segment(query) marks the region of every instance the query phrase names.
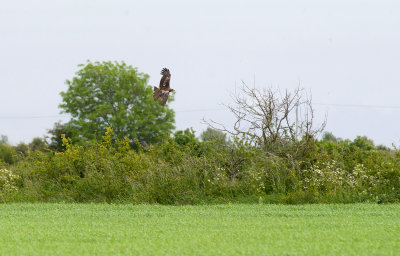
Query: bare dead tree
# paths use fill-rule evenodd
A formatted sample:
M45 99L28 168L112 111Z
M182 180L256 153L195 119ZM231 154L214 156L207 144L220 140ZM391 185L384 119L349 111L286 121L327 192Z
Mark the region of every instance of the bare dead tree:
M226 128L223 124L213 121L204 121L213 128L227 133L234 136L243 136L249 139L255 144L271 154L283 153L285 147L291 145L296 145L292 153L297 154L301 152L307 145L318 133L322 132L325 126L325 121L317 128L314 127L314 111L310 97L305 90L299 87L292 91L285 90L284 92L278 89L268 88L260 89L248 87L243 81L243 85L239 93L231 96L235 105L225 105L235 117L235 122L232 129Z

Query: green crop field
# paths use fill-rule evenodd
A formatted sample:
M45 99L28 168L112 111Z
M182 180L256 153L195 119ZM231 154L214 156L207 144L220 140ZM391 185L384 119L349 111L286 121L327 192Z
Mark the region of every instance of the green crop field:
M184 206L133 205L81 204L38 204L0 204L0 255L398 255L400 251L400 205L355 204L351 205L304 205L298 206L276 205L218 205Z

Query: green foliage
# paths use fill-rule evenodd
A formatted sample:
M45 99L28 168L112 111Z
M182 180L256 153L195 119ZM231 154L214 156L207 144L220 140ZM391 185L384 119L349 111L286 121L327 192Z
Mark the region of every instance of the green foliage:
M81 139L78 135L78 131L77 133L78 128L73 126L73 124L69 123L62 124L61 122L56 122L54 125L53 129L51 129L47 132L51 135L50 140L49 147L51 150L58 151L62 151L66 148L63 145L62 139L62 135L70 139L71 143L76 144L81 143Z
M216 141L222 144L226 143L227 141L226 137L226 133L223 132L216 129L214 129L210 127L209 127L204 131L202 132L201 137L200 135L202 141Z
M68 125L67 130L73 128L78 135L84 139L99 139L109 125L113 127L116 137L121 139L126 137L148 143L152 143L160 141L167 132L171 131L174 127L174 114L173 110L154 102L152 96L153 89L148 84L148 75L141 73L136 69L124 63L112 62L89 62L85 65L80 65L80 69L72 80L67 80L68 90L61 93L63 102L60 106L64 112L71 114L72 119ZM59 141L53 139L53 147L59 148ZM55 136L59 135L58 131L52 131ZM75 134L72 138L77 137ZM174 100L172 96L170 100Z
M337 143L342 141L342 139L335 136L330 132L324 132L323 136L322 137L322 141L327 141L325 142L331 141L329 142Z
M195 136L195 132L191 127L190 129L180 130L176 131L173 136L178 148L182 151L186 152L194 156L200 156L206 153L207 149L207 145L205 143L201 143L199 139Z
M28 146L30 150L34 151L38 150L40 151L44 151L46 150L48 146L46 140L42 138L37 137L33 138L31 142L30 142Z
M200 141L196 138L195 133L193 129L184 129L186 130L181 131L183 130L176 131L174 134L174 137L177 144L182 145L196 144Z
M137 139L133 150L131 146L131 140L127 138L119 139L111 128L107 128L101 139L74 144L72 139L61 135L62 152L43 150L30 150L25 158L6 164L3 168L11 165L10 169L19 179L14 185L18 188L9 192L3 201L62 201L85 202L120 202L174 204L193 204L205 202L222 202L247 200L252 202L311 203L375 202L380 203L400 201L400 152L395 149L380 150L373 147L364 138L357 138L353 141L345 140L336 141L328 140L317 141L312 138L303 137L305 147L299 153L297 145L288 145L280 155L270 154L244 137L233 137L231 141L223 143L217 140L199 141L192 129L177 131L171 136L166 136L161 143L144 146ZM14 150L13 147L3 144L9 149Z
M14 164L17 160L17 154L15 150L12 146L9 145L4 143L0 143L0 163L3 162L7 164Z
M365 136L357 136L354 140L352 144L353 145L361 149L366 150L371 150L375 148L373 141L369 139Z
M17 185L20 178L18 175L16 175L11 171L7 169L0 169L0 198L5 194L15 191L18 189Z
M29 146L26 144L22 142L18 144L15 148L16 153L21 156L24 157L26 157L28 155L29 151Z
M8 137L5 135L0 135L0 144L7 144L8 142Z
M211 200L216 197L226 199L241 196L251 195L257 188L248 185L256 178L249 170L251 163L250 158L253 153L246 145L238 141L225 150L219 150L218 154L207 151L212 147L210 143L202 143L194 137L193 131L189 130L177 132L173 138L167 138L162 144L144 149L132 150L129 145L129 139L116 139L112 130L108 129L101 141L95 141L81 145L74 145L64 135L62 139L66 151L47 153L36 151L32 152L25 161L21 162L14 166L14 170L22 178L22 183L16 193L15 197L26 201L32 195L38 200L48 201L59 200L82 202L92 201L97 202L106 202L121 201L149 203L174 204L199 203L204 200Z

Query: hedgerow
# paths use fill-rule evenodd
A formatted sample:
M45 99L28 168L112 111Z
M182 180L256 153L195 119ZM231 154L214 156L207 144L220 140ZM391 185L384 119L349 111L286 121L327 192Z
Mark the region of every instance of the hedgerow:
M48 150L32 151L25 157L0 172L0 200L4 202L20 201L69 202L99 202L181 204L195 204L211 202L237 202L313 203L374 202L383 203L400 201L400 153L397 149L381 150L374 146L366 148L348 141L331 142L322 140L313 142L307 152L294 159L291 154L275 155L271 154L251 143L245 138L234 138L230 141L209 140L200 142L191 130L182 131L167 137L159 144L145 146L136 141L132 143L127 139L116 139L110 127L101 140L75 144L63 137L64 150L60 152ZM286 144L286 152L292 149Z

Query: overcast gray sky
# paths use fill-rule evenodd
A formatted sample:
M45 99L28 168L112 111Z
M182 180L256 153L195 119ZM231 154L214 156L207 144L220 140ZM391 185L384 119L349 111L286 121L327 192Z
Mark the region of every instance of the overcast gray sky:
M340 137L353 139L357 135L365 135L371 138L378 144L400 144L400 1L376 0L303 1L299 0L244 1L236 0L167 1L79 0L61 0L23 1L1 1L0 12L0 133L7 135L11 143L28 142L35 136L43 136L57 120L68 121L67 117L60 116L58 106L61 102L60 92L66 90L65 80L72 78L78 69L77 65L87 61L124 61L151 76L150 84L158 85L160 68L168 67L172 74L171 86L177 91L172 107L176 112L176 125L179 130L192 127L199 133L206 127L201 122L202 117L228 123L234 121L220 104L230 102L229 94L241 80L252 84L255 76L256 87L277 86L283 89L296 87L299 83L311 92L317 115L320 120L327 114L327 130Z

